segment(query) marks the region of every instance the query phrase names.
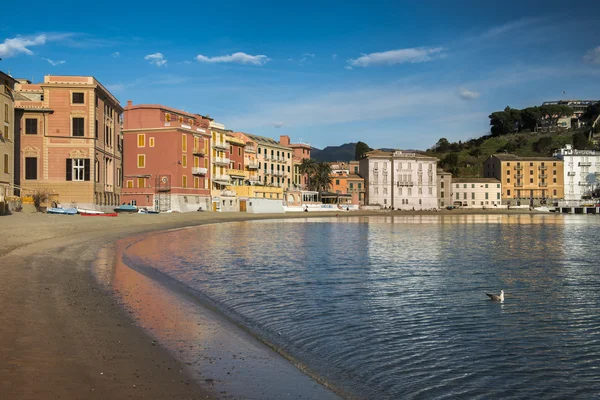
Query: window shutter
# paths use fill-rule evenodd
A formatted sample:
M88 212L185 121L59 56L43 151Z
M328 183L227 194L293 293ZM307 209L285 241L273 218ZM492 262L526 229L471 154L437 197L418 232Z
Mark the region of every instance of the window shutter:
M66 159L66 180L68 181L72 181L72 159Z
M90 159L85 159L84 162L84 180L86 181L90 181Z

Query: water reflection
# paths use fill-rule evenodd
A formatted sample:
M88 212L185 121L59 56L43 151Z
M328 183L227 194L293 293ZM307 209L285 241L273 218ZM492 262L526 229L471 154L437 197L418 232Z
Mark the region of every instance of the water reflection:
M433 398L447 396L461 398L483 397L512 398L546 397L550 394L564 398L600 396L594 363L600 362L599 303L600 278L597 268L598 219L592 216L536 215L429 215L266 221L214 225L153 236L128 248L128 256L136 265L155 268L198 292L221 312L287 352L321 376L363 398ZM506 291L506 300L503 304L487 301L484 292ZM114 276L126 282L128 276Z

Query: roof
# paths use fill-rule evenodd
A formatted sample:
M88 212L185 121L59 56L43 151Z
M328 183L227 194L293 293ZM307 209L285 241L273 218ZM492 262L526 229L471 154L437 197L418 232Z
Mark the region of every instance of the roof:
M25 96L19 92L15 91L13 93L15 102L16 101L32 101L31 99Z
M225 139L226 141L236 145L242 146L246 146L246 142L245 142L241 139L236 137L227 135Z
M167 111L173 113L178 114L189 117L189 118L198 119L198 117L203 117L200 115L191 113L166 106L158 104L139 104L135 105L128 105L125 107L125 111L137 109L158 109Z
M555 161L553 162L559 161L563 162L562 161L556 158L552 157L522 157L512 154L494 154L489 157L495 157L501 161Z
M501 182L497 179L493 178L456 178L452 180L453 185L455 183L499 183Z
M363 180L365 179L360 176L356 174L348 174L347 178L350 179L358 179Z
M4 78L2 79L8 79L6 80L12 81L13 85L14 84L19 82L11 76L1 71L0 72L0 77Z
M365 157L370 158L370 157L377 158L389 158L393 156L396 159L406 159L406 158L427 160L438 161L438 159L434 157L428 156L415 151L408 151L398 150L390 151L374 150L366 153Z
M255 135L247 133L244 133L247 137L256 142L260 144L266 145L279 148L284 149L289 151L291 149L289 147L282 145L277 141L271 138Z

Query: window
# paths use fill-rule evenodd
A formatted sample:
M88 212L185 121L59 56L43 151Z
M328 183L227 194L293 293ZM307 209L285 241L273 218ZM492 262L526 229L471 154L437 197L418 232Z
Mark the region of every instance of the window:
M95 139L98 139L99 137L99 124L97 119L95 122Z
M460 195L457 191L456 195L456 199L459 200L460 199Z
M507 166L510 166L510 162L507 162Z
M497 188L500 188L500 184L497 184Z
M137 180L137 184L138 188L145 188L145 178L141 177L138 177Z
M8 174L9 172L9 158L8 154L4 154L4 173Z
M139 134L137 135L138 143L137 147L145 147L145 134Z
M530 167L533 167L533 162L530 162Z
M440 185L440 189L441 187L443 190L444 186L444 182L442 181Z
M497 200L500 200L500 194L498 191L497 196Z
M533 183L533 178L530 178L530 183Z
M557 183L557 179L555 178L553 178L553 183Z
M467 188L467 184L463 184L463 188L466 189Z
M154 137L150 137L149 140L149 147L154 147L155 143L155 139Z
M486 192L485 195L485 199L488 200L489 196L488 192Z
M25 160L25 179L32 180L36 180L37 178L37 157L26 157Z
M72 119L72 136L82 137L85 136L84 125L84 118L75 117L73 118Z
M511 192L510 194L510 190L507 190L507 196L510 196Z
M475 194L473 191L471 194L471 199L474 200L475 198Z
M506 173L506 175L510 175L510 170L507 170Z
M187 188L187 177L188 176L184 175L182 177L182 186L183 188Z
M9 138L9 127L5 125L4 128L4 136L7 141Z
M187 167L187 156L186 154L182 154L182 167L185 168Z
M90 159L66 159L66 181L90 181Z
M530 175L533 175L533 170L530 170Z
M143 154L138 154L138 162L137 164L138 168L145 168L145 155Z
M456 184L456 185L457 190L460 186L459 184Z
M336 179L336 185L339 185L340 183L339 179Z
M170 122L171 121L171 117L170 113L165 113L165 120L166 122Z
M133 188L133 180L127 180L127 188Z
M187 152L187 136L188 135L184 134L182 136L182 152Z
M472 184L471 188L475 188L475 184Z
M238 156L241 156L241 147L238 147Z
M488 188L488 184L485 184L485 188Z
M467 200L465 199L467 199L467 194L465 191L463 194L463 199Z
M510 178L507 178L506 182L507 180L507 183L510 183Z
M555 188L553 191L554 196L558 195L557 194L557 190Z
M200 178L198 177L194 177L194 188L200 188Z
M73 92L72 95L72 103L75 104L84 104L84 93L80 92Z
M27 118L25 121L25 134L30 134L34 135L38 133L38 121L37 119L33 119Z
M557 175L557 171L555 170L553 170L553 175Z
M9 108L8 104L5 104L5 122L9 122Z
M432 191L433 188L431 187L429 187L428 194L431 195L433 194Z
M353 183L350 183L349 186L350 189L353 189Z
M557 165L555 161L553 164L554 167L557 167L555 166Z
M258 147L258 154L261 154L261 149L262 148Z

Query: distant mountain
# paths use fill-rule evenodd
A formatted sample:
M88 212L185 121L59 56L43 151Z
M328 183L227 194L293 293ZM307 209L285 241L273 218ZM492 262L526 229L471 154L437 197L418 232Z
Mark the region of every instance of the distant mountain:
M311 148L311 158L315 159L315 160L320 162L325 161L329 162L340 161L349 161L354 160L355 156L355 149L356 143L348 143L338 146L328 146L322 150L315 148Z

